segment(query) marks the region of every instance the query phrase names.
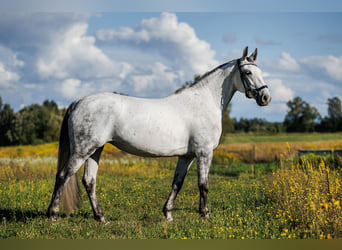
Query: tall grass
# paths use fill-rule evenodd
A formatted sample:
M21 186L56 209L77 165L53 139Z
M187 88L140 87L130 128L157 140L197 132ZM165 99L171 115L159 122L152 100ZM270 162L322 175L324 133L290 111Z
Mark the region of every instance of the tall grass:
M328 141L323 141L301 142L267 142L245 143L227 144L223 144L219 145L216 151L215 150L216 154L227 155L227 156L232 155L236 158L244 162L252 163L255 162L270 162L279 161L282 154L286 153L286 157L292 157L296 155L300 149L342 149L342 140L330 140Z
M321 239L326 238L342 238L342 215L341 204L342 200L341 177L341 169L342 163L341 158L337 155L324 157L311 155L302 157L293 162L289 161L281 162L281 167L273 172L266 186L268 190L267 195L270 201L275 205L275 209L284 212L278 215L287 223L283 225L283 232L284 236L290 235L295 232L296 237L304 238L317 237Z

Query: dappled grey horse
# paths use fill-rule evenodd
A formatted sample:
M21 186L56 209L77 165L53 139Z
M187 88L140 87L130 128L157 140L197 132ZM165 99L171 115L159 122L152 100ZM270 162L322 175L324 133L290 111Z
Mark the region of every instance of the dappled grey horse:
M208 177L214 149L218 146L222 130L222 117L235 91L245 92L246 97L255 99L258 105L263 106L268 105L271 99L269 91L263 80L261 71L255 63L257 55L257 49L248 57L248 48L246 47L241 58L221 65L203 76L191 86L180 89L173 94L164 98L156 99L147 99L131 97L109 93L102 93L89 96L72 103L67 110L62 124L60 138L57 175L51 203L48 209L48 214L53 220L57 219L57 214L62 193L70 197L66 201L77 198L76 189L70 188L71 184L75 184L75 174L85 162L84 175L82 181L88 194L96 220L107 223L96 196L95 190L99 159L105 143L110 143L120 149L135 155L152 157L179 156L170 193L162 211L169 222L173 220L171 213L175 199L182 186L186 174L195 157L197 161L198 185L200 194L199 213L209 219L209 213L207 201L208 185Z

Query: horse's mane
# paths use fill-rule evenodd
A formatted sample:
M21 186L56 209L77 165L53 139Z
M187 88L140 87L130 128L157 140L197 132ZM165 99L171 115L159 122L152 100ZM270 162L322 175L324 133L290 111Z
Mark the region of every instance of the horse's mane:
M191 84L190 85L186 85L178 89L174 92L176 94L181 93L183 90L191 88L196 86L210 75L217 71L219 69L223 68L229 64L236 60L232 60L228 62L220 65L215 68L212 70L208 72L207 72L203 75L197 80Z

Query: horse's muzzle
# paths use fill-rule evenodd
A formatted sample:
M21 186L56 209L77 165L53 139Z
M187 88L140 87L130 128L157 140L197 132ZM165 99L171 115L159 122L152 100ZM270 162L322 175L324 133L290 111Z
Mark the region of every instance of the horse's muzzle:
M267 91L262 91L262 93L258 93L257 98L256 96L256 101L259 106L266 106L270 103L271 99L271 96L268 91L266 92Z

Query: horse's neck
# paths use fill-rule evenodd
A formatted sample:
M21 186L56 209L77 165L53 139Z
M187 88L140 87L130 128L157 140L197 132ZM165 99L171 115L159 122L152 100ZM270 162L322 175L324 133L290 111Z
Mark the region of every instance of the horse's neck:
M231 100L236 90L233 83L234 79L233 78L234 63L233 63L221 68L212 73L212 75L208 76L207 83L201 85L204 89L208 89L212 94L214 101L220 109L223 115L227 108L229 103Z
M225 79L222 89L221 96L221 109L222 115L224 114L233 96L236 91L236 89L233 83L233 78L231 74L230 77Z

